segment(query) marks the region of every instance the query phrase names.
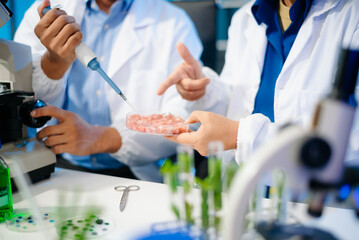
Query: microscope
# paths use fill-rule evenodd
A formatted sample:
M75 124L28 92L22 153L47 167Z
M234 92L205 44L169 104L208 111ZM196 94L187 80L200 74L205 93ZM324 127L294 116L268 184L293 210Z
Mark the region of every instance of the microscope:
M308 130L297 126L290 125L281 130L268 144L263 145L248 159L248 163L235 175L229 194L229 210L224 220L223 227L224 239L232 240L241 239L245 231L245 221L250 196L255 190L261 178L268 170L280 168L286 172L287 180L286 185L292 194L297 196L302 193L312 193L306 204L309 215L316 217L321 217L327 195L332 194L338 196L343 187L347 187L351 193L335 200L339 202L343 201L350 196L355 200L351 201L350 208L354 209L353 213L359 217L359 168L346 164L345 158L351 130L353 125L356 106L355 89L358 76L359 60L359 50L352 50L346 49L341 51L339 58L336 76L330 95L322 100L318 105L312 121L312 125ZM332 233L311 226L293 225L276 220L264 220L257 219L255 230L266 239L336 239Z
M11 171L13 162L16 161L22 169L23 173L27 173L33 183L50 177L51 173L54 172L56 157L43 143L38 141L34 138L29 138L28 127L35 128L39 128L46 124L50 117L44 117L35 119L30 116L30 112L35 109L46 105L43 101L34 99L34 94L32 90L32 61L31 48L25 45L4 39L0 39L0 156L9 166L11 178L15 177ZM0 28L12 17L12 12L6 5L7 0L0 0ZM13 183L13 189L16 187Z

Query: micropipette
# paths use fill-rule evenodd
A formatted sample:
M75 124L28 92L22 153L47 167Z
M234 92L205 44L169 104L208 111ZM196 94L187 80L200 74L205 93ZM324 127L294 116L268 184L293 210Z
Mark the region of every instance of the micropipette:
M95 54L85 43L81 41L79 45L75 48L75 52L76 56L79 60L84 66L89 68L94 71L97 71L102 77L112 88L117 94L121 96L126 103L136 112L134 108L128 101L124 94L122 92L106 73L104 72L99 63ZM42 13L45 15L52 8L50 6L46 7L45 7Z

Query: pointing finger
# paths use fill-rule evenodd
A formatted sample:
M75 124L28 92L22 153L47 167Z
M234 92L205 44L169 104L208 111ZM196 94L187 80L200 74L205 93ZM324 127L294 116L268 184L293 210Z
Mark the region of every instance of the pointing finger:
M171 86L175 84L181 80L181 79L178 74L176 70L170 74L160 85L157 90L157 95L161 95Z
M64 121L68 116L68 111L58 108L54 106L46 106L34 110L30 113L32 117L39 117L48 116L56 118L60 123Z
M179 42L177 45L177 49L182 59L189 65L193 67L197 67L195 66L199 63L198 62L192 55L188 49L183 43Z

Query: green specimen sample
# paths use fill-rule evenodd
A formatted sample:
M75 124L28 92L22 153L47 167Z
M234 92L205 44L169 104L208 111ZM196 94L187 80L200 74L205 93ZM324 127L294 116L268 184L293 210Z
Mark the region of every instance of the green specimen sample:
M174 202L174 195L175 195L177 191L178 179L178 169L177 165L172 163L171 159L167 159L161 168L160 171L164 178L164 183L168 185L170 189L171 199L171 208L172 212L173 212L178 220L180 219L180 212L177 206Z

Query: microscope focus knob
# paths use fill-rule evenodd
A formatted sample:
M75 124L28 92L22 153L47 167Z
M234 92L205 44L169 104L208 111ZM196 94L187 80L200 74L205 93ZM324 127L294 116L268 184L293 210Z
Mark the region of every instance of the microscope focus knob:
M39 128L45 125L45 124L52 118L47 116L43 117L35 118L31 117L30 113L34 110L42 107L47 106L46 103L41 100L30 100L21 104L19 110L19 114L22 120L22 121L26 126L34 128Z
M326 141L321 138L317 137L312 137L304 143L301 150L300 157L301 160L304 165L310 168L314 168L315 169L324 167L328 162L330 158L331 154L331 150L330 146Z

